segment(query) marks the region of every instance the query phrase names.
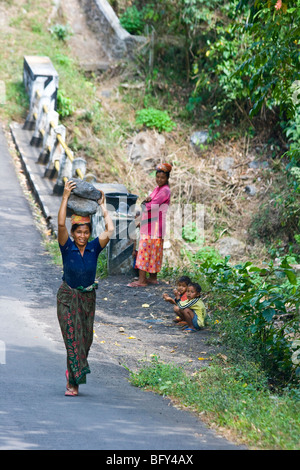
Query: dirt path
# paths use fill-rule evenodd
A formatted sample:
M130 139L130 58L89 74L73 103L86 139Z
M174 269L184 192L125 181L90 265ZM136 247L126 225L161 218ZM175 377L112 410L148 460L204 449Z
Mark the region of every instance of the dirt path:
M78 0L63 0L61 3L61 8L65 18L72 29L73 33L68 42L74 55L78 60L82 68L86 71L106 70L110 62L110 61L102 46L88 26L86 18Z
M97 292L97 305L95 327L95 336L94 343L100 344L102 349L112 358L120 364L125 366L132 370L139 368L145 360L150 361L154 354L162 361L184 367L187 372L192 372L209 364L211 354L216 350L209 344L214 335L210 328L194 333L186 333L173 322L174 315L172 305L162 299L163 292L167 292L173 297L173 286L161 281L160 285L141 288L128 288L127 283L131 280L124 276L113 276L99 282L99 288Z

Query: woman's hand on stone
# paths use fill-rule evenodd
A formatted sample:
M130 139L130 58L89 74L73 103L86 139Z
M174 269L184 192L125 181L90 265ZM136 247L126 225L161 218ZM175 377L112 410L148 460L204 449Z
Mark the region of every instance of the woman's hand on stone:
M97 201L99 205L100 205L104 204L106 199L104 194L102 190L101 192L100 190L101 196Z
M72 190L76 187L76 183L71 180L67 180L69 181L66 181L64 188L64 195L68 197L70 196Z

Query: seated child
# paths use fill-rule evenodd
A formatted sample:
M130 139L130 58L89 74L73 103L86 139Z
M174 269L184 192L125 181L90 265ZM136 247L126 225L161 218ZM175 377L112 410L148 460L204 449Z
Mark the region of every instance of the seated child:
M176 300L177 299L181 301L183 301L187 300L187 296L186 293L188 285L191 283L191 279L187 276L182 276L178 279L177 283L177 287L174 291L175 299L174 299L164 292L163 296L164 300L176 306L177 305ZM181 318L178 316L172 321L177 322L181 322Z
M201 286L197 283L191 283L187 289L187 300L183 301L178 298L176 301L177 304L174 308L175 313L177 313L181 320L187 322L187 328L183 331L189 331L194 332L204 327L205 323L206 309L204 304L200 297L201 295Z
M182 301L187 300L187 293L186 295L188 285L192 283L191 279L187 276L181 276L178 280L177 285L177 289L174 290L174 292L175 296L179 294L181 302Z

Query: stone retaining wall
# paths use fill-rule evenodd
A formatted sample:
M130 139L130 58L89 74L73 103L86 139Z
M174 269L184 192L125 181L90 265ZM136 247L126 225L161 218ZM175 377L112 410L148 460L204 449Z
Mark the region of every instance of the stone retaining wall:
M79 0L82 7L87 17L88 23L91 29L99 40L108 56L112 59L119 59L132 56L136 47L146 41L146 38L142 36L134 36L127 32L121 25L117 16L107 0Z

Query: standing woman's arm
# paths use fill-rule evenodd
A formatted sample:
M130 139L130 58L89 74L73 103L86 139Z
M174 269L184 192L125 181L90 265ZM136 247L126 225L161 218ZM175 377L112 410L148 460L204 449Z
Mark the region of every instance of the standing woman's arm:
M102 248L106 246L113 235L114 231L114 225L112 220L106 207L106 200L104 195L102 192L102 198L98 200L98 204L99 204L102 210L102 214L104 219L105 225L105 231L100 234L99 237L99 241Z
M67 207L67 203L72 190L76 187L76 183L72 181L66 181L64 189L62 199L60 207L58 214L58 241L60 245L64 246L68 239L69 234L68 233L65 222L66 222Z

